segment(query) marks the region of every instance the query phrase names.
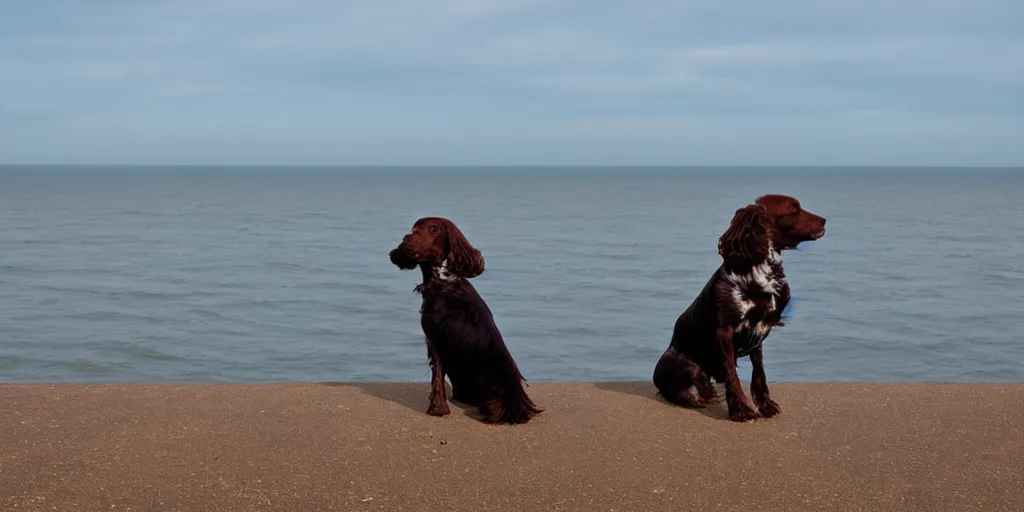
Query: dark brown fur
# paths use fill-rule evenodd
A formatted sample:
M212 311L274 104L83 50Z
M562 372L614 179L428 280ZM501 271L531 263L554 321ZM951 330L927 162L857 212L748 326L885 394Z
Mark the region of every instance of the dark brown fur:
M391 262L403 270L421 268L423 280L415 289L422 294L421 325L426 337L428 358L432 372L430 402L427 413L438 417L450 414L444 383L446 375L452 384L452 399L476 407L487 423L526 423L533 416L543 411L530 400L523 387L523 377L508 350L487 305L468 280L485 272L484 259L480 251L474 248L452 221L438 217L426 217L418 220L399 245L389 255Z
M781 315L791 297L778 254L805 241L817 240L825 234L825 219L803 209L797 200L789 196L770 194L758 198L755 203L737 210L729 226L719 240L718 249L723 261L702 290L690 305L677 319L670 345L656 365L653 380L663 397L676 404L688 407L705 407L715 394L711 380L724 383L730 420L741 421L778 415L782 409L770 398L764 370L762 344L774 326L782 326ZM744 395L736 370L736 358L749 356L753 367L750 389L754 404Z

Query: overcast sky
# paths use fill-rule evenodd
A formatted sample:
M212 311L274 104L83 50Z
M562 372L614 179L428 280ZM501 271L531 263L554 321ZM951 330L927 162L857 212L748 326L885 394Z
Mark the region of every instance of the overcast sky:
M607 164L799 164L1024 165L1024 6L1019 0L781 1L429 0L37 0L0 0L0 163L287 164Z

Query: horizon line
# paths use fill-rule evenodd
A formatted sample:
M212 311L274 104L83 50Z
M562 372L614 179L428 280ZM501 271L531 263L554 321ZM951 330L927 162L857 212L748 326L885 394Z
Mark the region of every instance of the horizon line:
M155 168L296 168L319 169L517 169L534 168L557 169L768 169L789 168L812 169L883 169L988 170L1023 170L1024 165L939 165L917 164L286 164L248 164L244 163L218 164L191 163L185 164L123 163L0 163L0 168L23 167L62 167L85 168L109 167L124 168L138 167Z

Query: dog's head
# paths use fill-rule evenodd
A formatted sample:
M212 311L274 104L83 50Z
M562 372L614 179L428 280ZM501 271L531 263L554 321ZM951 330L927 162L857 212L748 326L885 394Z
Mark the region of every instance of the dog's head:
M391 262L403 270L411 270L422 264L434 266L447 261L447 271L462 278L473 278L483 273L485 269L482 253L473 247L454 223L447 219L439 217L424 217L415 222L410 233L406 234L399 245L389 253Z
M773 236L773 244L776 251L781 251L795 248L802 242L818 240L825 235L825 227L826 219L802 208L800 202L791 196L779 194L767 194L756 199L755 204L762 207L771 217L774 231Z

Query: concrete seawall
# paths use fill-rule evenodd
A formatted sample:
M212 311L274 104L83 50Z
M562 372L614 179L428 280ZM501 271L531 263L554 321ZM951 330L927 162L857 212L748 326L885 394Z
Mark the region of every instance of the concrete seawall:
M456 406L446 419L426 416L428 384L144 385L0 385L0 510L119 511L532 510L653 510L1024 511L1024 385L963 384L773 384L771 390L783 409L782 417L742 424L727 421L721 402L704 411L685 410L660 401L649 383L533 383L527 390L545 412L525 426L489 426L477 422Z

